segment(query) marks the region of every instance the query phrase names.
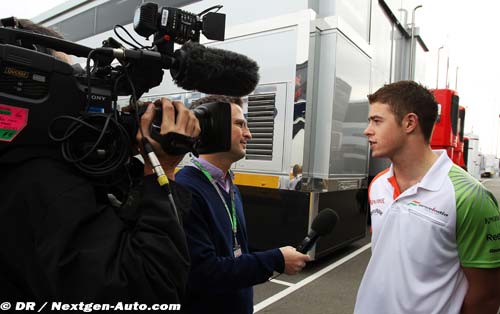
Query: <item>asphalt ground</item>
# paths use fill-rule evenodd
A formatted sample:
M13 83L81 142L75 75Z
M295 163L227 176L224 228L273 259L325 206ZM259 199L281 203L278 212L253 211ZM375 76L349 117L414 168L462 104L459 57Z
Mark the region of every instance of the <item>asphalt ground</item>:
M295 276L281 275L274 280L254 287L254 313L283 314L353 314L355 300L358 288L371 254L370 245L370 233L366 237L337 252L316 261L309 263L303 271ZM484 186L490 190L499 201L500 199L500 178L481 179Z

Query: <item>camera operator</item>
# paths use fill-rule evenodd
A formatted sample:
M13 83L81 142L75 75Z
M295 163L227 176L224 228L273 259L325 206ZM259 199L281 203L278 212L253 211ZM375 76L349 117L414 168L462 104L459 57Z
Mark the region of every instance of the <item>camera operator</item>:
M164 186L158 184L149 164L143 165L131 158L128 165L129 171L110 188L126 185L129 192L120 207L109 202L108 189L95 184L70 164L63 160L58 146L40 148L25 146L6 150L0 156L0 228L2 235L0 242L0 295L4 301L24 301L101 302L180 303L187 279L189 264L189 257L185 236ZM161 150L161 146L150 137L149 130L155 114L154 105L150 103L140 122L144 137L151 143L169 180L169 187L179 214L191 206L190 194L174 182L174 169L183 156L171 156ZM192 137L198 136L200 132L198 120L182 103L161 98L162 113L161 134L173 132ZM143 139L139 132L136 139L140 147ZM42 31L31 28L35 32Z

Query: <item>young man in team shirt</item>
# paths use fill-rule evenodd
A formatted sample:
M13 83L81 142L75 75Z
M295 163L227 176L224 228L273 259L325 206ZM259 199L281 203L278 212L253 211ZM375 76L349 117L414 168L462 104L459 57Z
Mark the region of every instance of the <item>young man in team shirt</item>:
M355 309L355 314L424 313L466 314L470 313L497 314L500 304L500 224L498 204L493 195L461 168L453 164L444 150L434 152L429 144L439 107L430 91L413 81L401 81L386 85L368 97L370 104L368 126L364 132L368 139L373 157L388 157L392 163L390 167L377 175L370 185L369 192L373 232L372 237L372 254L358 292Z

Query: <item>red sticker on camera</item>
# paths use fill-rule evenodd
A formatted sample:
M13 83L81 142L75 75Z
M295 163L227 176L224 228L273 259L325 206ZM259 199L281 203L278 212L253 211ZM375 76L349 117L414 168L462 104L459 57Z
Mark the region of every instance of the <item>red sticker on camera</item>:
M29 110L25 108L20 107L16 107L3 104L0 104L0 141L11 142L24 128L27 124Z

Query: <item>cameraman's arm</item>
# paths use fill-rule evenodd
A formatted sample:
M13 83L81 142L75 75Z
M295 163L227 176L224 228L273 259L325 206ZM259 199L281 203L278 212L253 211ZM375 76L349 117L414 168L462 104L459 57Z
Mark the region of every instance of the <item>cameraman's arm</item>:
M191 137L197 137L200 132L200 127L198 121L193 112L187 109L182 102L176 101L172 102L166 98L162 98L158 101L162 108L162 121L160 134L164 135L170 132L173 132ZM174 180L174 174L175 168L185 155L174 156L166 154L158 143L151 138L150 133L150 126L153 120L155 112L153 104L149 104L146 111L141 118L141 126L144 136L152 146L167 176L170 180ZM147 157L144 156L146 161L144 171L145 175L153 174L152 169ZM137 133L137 141L140 145L142 138L141 132Z
M48 288L44 291L36 291L41 302L52 299L70 302L102 302L107 303L133 301L148 303L179 303L186 285L189 266L188 252L184 233L176 218L164 189L160 187L153 176L144 177L143 184L140 188L139 215L135 224L131 225L121 220L114 209L106 200L86 179L74 173L67 164L41 160L34 162L31 169L38 169L43 178L29 185L37 191L26 196L25 202L32 208L29 215L32 225L36 227L33 242L36 248L37 260ZM184 211L190 204L190 194L172 182L171 189L179 211Z

